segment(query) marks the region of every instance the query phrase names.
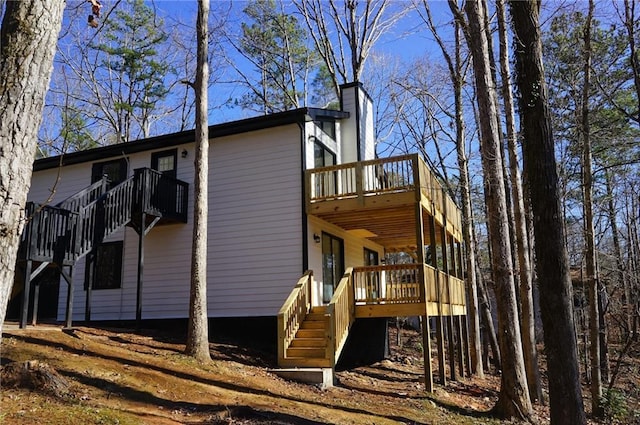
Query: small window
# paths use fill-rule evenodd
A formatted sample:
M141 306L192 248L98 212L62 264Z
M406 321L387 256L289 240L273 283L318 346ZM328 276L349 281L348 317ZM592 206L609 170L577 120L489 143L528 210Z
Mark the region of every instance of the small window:
M111 187L115 186L127 178L127 161L124 157L120 159L96 163L93 164L92 169L91 183L94 183L98 181L105 175L109 178Z
M336 155L328 149L316 139L314 143L314 164L315 168L322 167L331 166L336 164Z
M377 251L374 251L367 248L364 248L364 265L367 266L374 266L379 264L379 256Z
M120 241L104 243L99 246L97 250L95 270L92 288L97 290L102 289L117 289L122 287L122 264L123 242Z
M335 122L333 121L315 121L315 124L326 134L332 139L335 140L336 130Z
M152 153L151 162L151 168L160 172L165 176L176 177L177 149L172 149L166 151L156 152Z

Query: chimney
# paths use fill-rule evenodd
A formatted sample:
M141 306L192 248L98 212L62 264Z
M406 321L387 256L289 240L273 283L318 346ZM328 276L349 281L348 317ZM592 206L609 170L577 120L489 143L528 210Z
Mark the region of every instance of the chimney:
M340 110L350 112L350 118L342 121L340 126L341 132L341 162L344 163L375 159L376 155L375 148L375 135L372 100L360 82L342 84L340 87L341 96L340 101L341 105Z

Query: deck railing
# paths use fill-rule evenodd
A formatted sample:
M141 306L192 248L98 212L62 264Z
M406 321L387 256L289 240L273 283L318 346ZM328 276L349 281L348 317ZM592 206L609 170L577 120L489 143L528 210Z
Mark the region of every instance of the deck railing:
M420 289L420 264L398 264L389 265L358 267L354 269L354 296L356 304L368 304L417 303L423 302ZM435 301L436 296L435 281L435 270L428 265L424 265L427 299Z
M347 269L339 283L327 308L327 312L325 317L329 325L325 327L327 334L326 336L329 343L325 346L327 351L325 357L331 360L331 364L335 364L346 342L350 328L355 320L355 307L353 285L354 277L353 268Z
M104 175L103 178L99 180L59 203L57 207L69 210L75 212L79 212L81 208L96 200L108 190L109 179Z
M312 293L313 275L312 271L307 271L298 281L294 288L280 310L277 317L278 325L278 359L284 359L286 351L303 321L311 309L312 301L311 297Z
M137 203L135 207L137 211L149 213L153 215L176 219L185 222L187 221L188 194L188 184L175 178L165 175L158 171L146 168L135 169L135 185L134 190L135 198Z
M77 247L76 254L78 258L88 253L97 244L101 243L104 238L118 229L128 224L131 219L132 209L132 204L133 178L129 178L111 189L96 200L81 208L78 226L80 231L76 233L78 239L75 243Z
M447 213L447 219L456 229L461 230L461 215L454 201L445 191L435 175L417 153L395 157L378 159L318 168L307 170L306 175L308 191L307 203L335 200L357 198L381 194L407 192L419 190L422 195L431 200L433 204L440 214Z
M19 258L29 259L37 261L54 261L62 263L66 263L73 260L71 253L66 248L69 242L79 214L60 208L28 202L26 206L27 223L25 225L21 238Z

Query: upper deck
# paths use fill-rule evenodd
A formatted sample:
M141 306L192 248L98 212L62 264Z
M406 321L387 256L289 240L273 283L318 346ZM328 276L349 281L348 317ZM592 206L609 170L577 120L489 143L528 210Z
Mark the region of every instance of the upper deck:
M307 170L305 174L306 192L306 213L316 216L350 231L354 231L382 245L389 250L416 246L416 222L415 205L420 203L425 225L425 235L429 236L432 223L442 228L458 242L462 240L462 221L460 211L438 180L418 154L412 154L395 157L350 163Z

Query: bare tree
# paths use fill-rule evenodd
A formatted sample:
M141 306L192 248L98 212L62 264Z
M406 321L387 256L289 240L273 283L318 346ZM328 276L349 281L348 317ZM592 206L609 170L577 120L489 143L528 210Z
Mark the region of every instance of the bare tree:
M572 304L572 290L569 272L569 262L565 244L564 227L560 197L548 98L542 59L542 46L539 22L540 1L511 1L510 6L513 26L516 38L516 74L520 97L521 125L523 137L525 174L528 180L534 223L535 240L545 242L535 244L536 262L540 288L540 299L549 377L549 393L552 424L586 424L581 392Z
M389 0L370 0L361 2L357 0L340 1L336 0L292 0L303 16L317 51L325 64L331 79L337 99L339 92L339 85L347 82L360 81L367 60L374 45L381 36L395 26L398 22L410 9L406 3L398 4L392 9L393 2Z
M500 394L494 410L499 416L508 417L529 418L533 412L529 396L523 357L512 262L506 196L505 181L503 171L495 81L492 76L489 46L484 26L486 12L482 2L468 1L465 4L466 23L456 2L449 0L450 8L465 30L464 32L472 55L480 123L480 144L484 182L485 201L487 206L492 269L494 280L497 303L500 352L502 359L502 369Z
M33 161L36 151L38 129L41 123L44 100L51 76L53 60L65 2L59 1L32 0L28 2L20 1L1 2L0 12L4 9L0 31L0 336L13 283L19 241L24 222L24 209L31 179Z
M594 9L594 0L589 0L589 6L583 29L583 76L581 117L580 121L582 140L582 180L584 203L584 231L586 274L589 291L589 318L590 340L592 413L596 416L600 416L604 413L601 406L602 388L601 352L600 339L600 317L602 313L599 307L599 300L598 281L596 273L596 260L592 193L593 189L593 178L589 118L589 98L591 71L591 31Z
M463 95L462 90L465 80L466 61L462 57L461 33L458 20L454 20L454 29L455 41L453 58L450 54L438 32L432 16L429 4L426 0L422 0L421 7L418 11L422 19L427 25L434 37L441 51L448 69L450 80L453 86L454 102L455 140L457 159L459 170L459 182L462 204L463 226L463 235L466 248L466 282L468 290L468 313L470 332L471 371L480 377L484 376L482 361L482 349L481 345L478 294L475 263L476 249L475 241L473 237L473 215L471 204L470 184L466 137L466 129L463 106Z
M208 329L207 296L207 228L208 206L208 161L209 145L208 122L208 78L209 74L208 61L208 32L209 0L198 0L198 14L196 27L197 33L197 61L196 78L194 86L196 99L196 149L194 195L195 193L191 275L191 284L187 343L185 349L186 353L203 362L211 360L209 348Z
M519 279L520 320L524 358L530 397L532 401L542 400L542 391L539 372L537 351L535 341L535 322L533 300L531 262L529 256L529 240L527 231L523 189L518 156L516 124L512 89L505 7L504 0L496 0L496 7L500 48L500 69L502 84L501 89L505 116L506 134L508 148L511 191L511 198L513 205L515 249L516 253L514 260L518 262Z

